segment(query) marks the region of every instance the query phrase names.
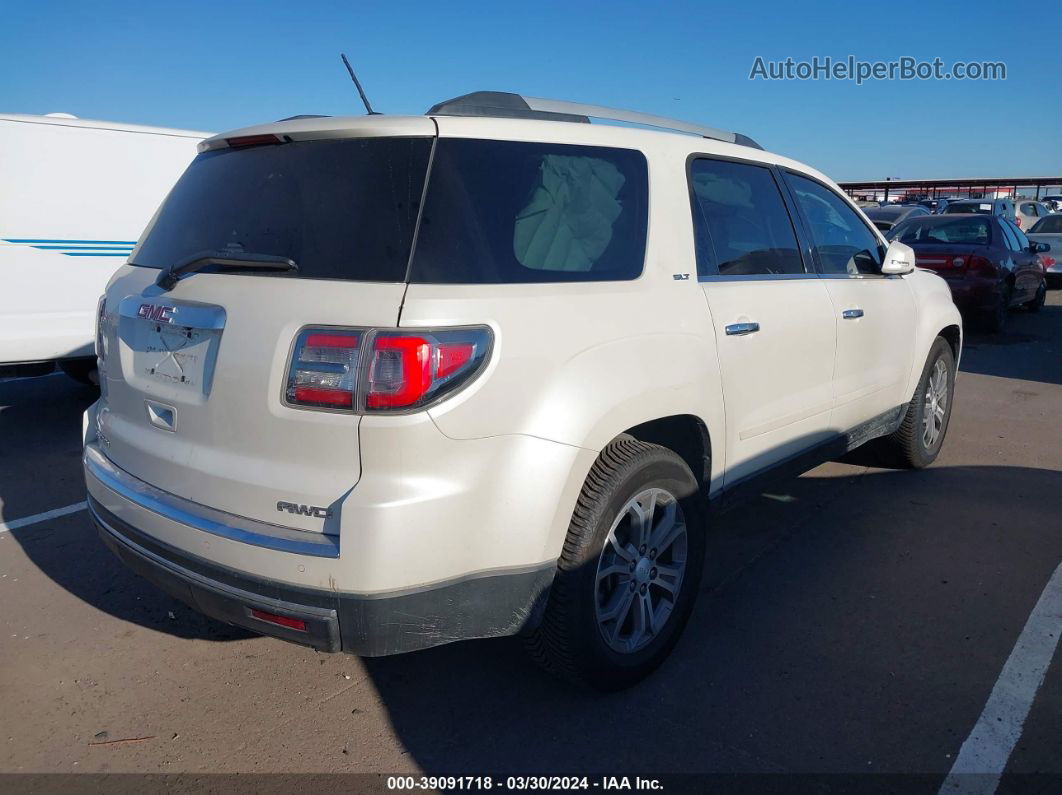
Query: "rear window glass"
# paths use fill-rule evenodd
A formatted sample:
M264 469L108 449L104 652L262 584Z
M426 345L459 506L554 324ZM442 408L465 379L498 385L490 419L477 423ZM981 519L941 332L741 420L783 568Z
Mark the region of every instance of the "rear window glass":
M1062 233L1062 214L1047 216L1038 221L1029 231L1032 233L1044 233L1053 234Z
M990 223L987 219L975 218L957 218L953 220L941 221L934 219L911 219L896 228L890 237L906 244L925 243L957 243L977 245L986 245L991 241Z
M990 203L952 203L945 208L942 214L992 214L994 206Z
M437 145L411 275L414 283L512 283L631 280L641 275L645 253L648 204L648 181L645 157L638 151L611 148L469 139L440 139Z
M176 184L132 259L137 266L167 267L198 255L262 255L286 257L298 263L298 278L399 282L404 280L431 147L430 138L379 138L309 141L200 153Z

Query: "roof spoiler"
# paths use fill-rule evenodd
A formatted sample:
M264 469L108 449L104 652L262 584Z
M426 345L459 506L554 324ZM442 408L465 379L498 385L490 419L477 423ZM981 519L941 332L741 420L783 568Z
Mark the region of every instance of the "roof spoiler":
M510 118L589 123L591 118L628 123L677 131L724 142L762 149L754 140L745 135L663 117L601 106L525 96L510 92L479 91L457 97L437 104L428 110L426 115Z

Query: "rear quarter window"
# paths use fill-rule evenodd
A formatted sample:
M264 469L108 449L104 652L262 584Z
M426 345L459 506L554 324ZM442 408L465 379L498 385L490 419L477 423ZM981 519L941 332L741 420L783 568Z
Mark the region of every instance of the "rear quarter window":
M648 178L646 160L640 152L622 149L538 143L444 138L437 142L410 278L413 283L453 283L466 284L635 280L641 273L645 255L648 208Z

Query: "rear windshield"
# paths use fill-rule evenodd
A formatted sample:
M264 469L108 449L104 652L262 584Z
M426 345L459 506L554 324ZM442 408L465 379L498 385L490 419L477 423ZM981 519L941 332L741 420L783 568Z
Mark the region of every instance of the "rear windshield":
M144 239L131 258L137 266L166 267L198 255L224 254L282 256L298 263L298 277L395 282L404 281L431 145L431 138L378 138L312 141L209 152L197 156L174 187Z
M933 217L911 219L896 227L890 237L908 245L919 243L943 243L977 245L987 245L991 240L990 222L986 219L978 218L959 218L944 221Z
M1062 233L1062 214L1043 217L1029 230L1029 233L1047 233L1051 234Z
M200 154L177 183L132 259L137 266L166 267L195 257L213 254L283 256L298 264L297 278L398 282L406 279L431 146L427 138L316 140ZM645 253L648 203L647 165L642 153L622 149L469 139L441 139L437 143L409 280L422 283L511 283L626 280L640 276Z
M942 214L992 214L993 206L991 203L951 203L945 207Z

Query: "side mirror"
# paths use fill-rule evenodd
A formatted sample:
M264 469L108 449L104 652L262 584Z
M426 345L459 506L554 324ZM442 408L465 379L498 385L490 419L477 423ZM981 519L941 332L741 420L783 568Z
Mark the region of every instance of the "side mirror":
M901 275L913 272L916 259L914 250L909 246L893 239L889 244L885 254L884 261L881 271L884 275Z
M1049 252L1051 248L1050 244L1034 241L1030 241L1030 253L1036 254Z

